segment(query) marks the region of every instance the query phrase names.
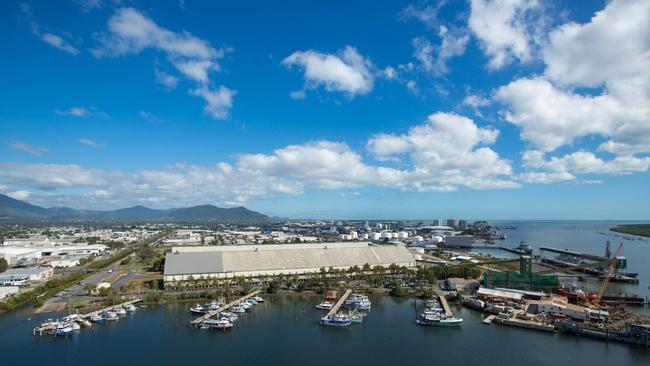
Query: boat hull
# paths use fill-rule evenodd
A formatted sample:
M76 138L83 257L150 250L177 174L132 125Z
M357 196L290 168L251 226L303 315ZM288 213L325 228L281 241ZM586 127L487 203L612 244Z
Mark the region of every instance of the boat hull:
M427 326L449 327L460 327L463 320L461 319L450 320L430 321L417 319L416 322L417 324Z
M352 322L351 320L345 321L337 321L325 320L321 319L320 324L324 326L335 327L346 327L351 326Z

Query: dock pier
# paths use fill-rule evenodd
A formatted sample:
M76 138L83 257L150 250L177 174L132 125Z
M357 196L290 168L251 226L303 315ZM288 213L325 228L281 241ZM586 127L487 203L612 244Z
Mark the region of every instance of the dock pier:
M337 302L332 308L326 315L326 317L330 318L336 314L340 308L345 302L352 292L352 290L348 289L338 300Z
M142 301L142 299L134 299L125 302L107 307L91 312L83 314L80 314L80 319L88 319L92 316L101 314L105 311L118 307L138 303ZM33 331L34 335L41 335L56 328L58 321L56 322L50 322L40 326L34 328Z
M250 298L255 296L261 292L259 289L246 295L218 308L218 309L208 312L200 317L193 320L189 323L193 326L198 326L202 322L226 310L247 300Z
M438 295L440 302L445 312L448 317L453 317L454 315L449 305L445 296L443 295Z
M121 307L142 302L142 299L134 299L125 302L107 307L88 313L82 314L81 317L83 319L88 319L93 316L97 315L101 315L104 312L114 308Z

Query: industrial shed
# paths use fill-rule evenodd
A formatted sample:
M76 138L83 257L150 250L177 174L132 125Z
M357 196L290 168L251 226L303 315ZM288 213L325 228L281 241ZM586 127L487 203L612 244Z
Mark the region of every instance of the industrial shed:
M318 244L257 245L173 248L166 256L164 275L165 282L173 282L186 280L190 278L229 278L239 276L249 277L284 274L305 274L319 272L322 267L328 268L343 269L364 265L388 267L392 264L410 267L415 266L415 260L405 247L397 246L375 246L368 243L322 243Z

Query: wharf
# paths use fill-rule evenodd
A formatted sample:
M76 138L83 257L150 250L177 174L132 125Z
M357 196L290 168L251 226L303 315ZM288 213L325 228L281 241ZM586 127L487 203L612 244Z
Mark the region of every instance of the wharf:
M134 299L125 302L107 307L88 313L83 314L82 313L81 318L85 319L89 319L90 317L102 314L104 312L112 309L115 308L138 303L142 301L142 299Z
M330 318L336 314L340 308L345 302L352 292L352 290L348 289L339 299L332 309L327 313L326 317Z
M196 326L202 322L234 306L239 304L260 293L261 291L257 290L246 295L218 308L218 309L211 311L205 314L198 318L197 318L190 322L191 325Z
M494 320L496 317L497 316L493 314L491 315L490 315L484 319L483 319L482 323L488 325L492 324Z
M103 308L99 310L83 314L80 314L79 319L88 319L92 316L101 314L105 311L118 307L124 306L137 303L143 301L140 299L134 299L122 303ZM58 322L49 322L35 328L32 333L41 335L56 328Z
M504 318L496 317L492 320L499 324L512 326L536 330L551 332L555 331L555 326L538 322L522 320L514 318Z
M443 295L438 295L440 302L445 312L448 317L452 317L453 315L453 313L449 305L445 296Z

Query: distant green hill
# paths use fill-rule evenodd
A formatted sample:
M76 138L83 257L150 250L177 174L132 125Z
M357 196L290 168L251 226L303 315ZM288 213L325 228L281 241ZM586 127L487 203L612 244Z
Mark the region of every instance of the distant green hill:
M33 222L37 221L46 222L127 222L150 221L173 222L209 222L232 223L255 223L272 221L270 217L243 207L223 208L211 205L202 205L190 207L170 209L153 209L142 206L137 206L109 211L89 210L81 210L65 207L45 208L31 204L0 194L0 222Z
M609 229L612 231L628 234L641 236L650 237L650 224L630 224L626 225L619 225Z

